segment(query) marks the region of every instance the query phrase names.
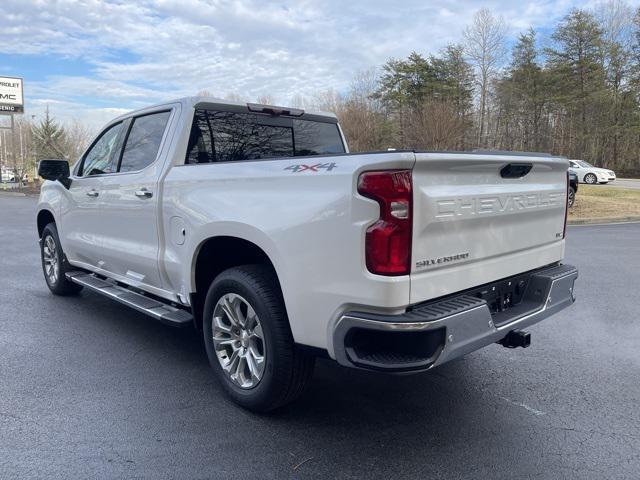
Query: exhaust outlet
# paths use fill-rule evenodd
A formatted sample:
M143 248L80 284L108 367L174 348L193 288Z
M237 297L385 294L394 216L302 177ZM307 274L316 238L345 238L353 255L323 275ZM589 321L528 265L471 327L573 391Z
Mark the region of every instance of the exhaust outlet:
M525 348L530 346L531 342L531 336L529 332L521 331L510 331L503 339L498 342L503 346L507 348L515 348L520 347Z

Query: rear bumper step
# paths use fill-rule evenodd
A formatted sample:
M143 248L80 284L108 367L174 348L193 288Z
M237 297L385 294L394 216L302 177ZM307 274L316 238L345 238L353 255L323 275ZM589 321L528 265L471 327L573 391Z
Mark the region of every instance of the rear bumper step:
M103 295L150 316L160 321L165 324L176 327L180 327L192 325L193 319L192 314L185 310L135 292L112 281L99 278L96 275L81 271L66 272L66 277L71 281L97 293Z
M542 320L571 305L575 300L573 288L579 271L574 267L567 264L537 270L524 275L526 282L518 301L507 308L497 310L492 296L490 305L478 289L454 295L432 302L416 306L402 315L389 315L360 312L348 312L341 317L334 330L333 343L336 359L341 365L370 369L396 372L425 370L462 356L492 343L500 342L509 346L527 346L531 338L521 330ZM493 282L501 289L509 279Z

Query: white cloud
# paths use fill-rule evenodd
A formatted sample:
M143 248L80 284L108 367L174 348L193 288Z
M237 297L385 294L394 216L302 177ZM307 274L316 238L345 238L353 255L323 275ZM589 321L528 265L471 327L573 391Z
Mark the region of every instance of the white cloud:
M68 59L82 60L90 67L82 74L51 76L44 81L25 80L33 108L42 108L44 100L66 102L68 108L63 115L79 115L99 121L113 109L129 109L162 100L192 94L204 89L221 96L233 91L248 99L269 94L280 104L298 95L311 96L321 89L345 89L356 71L381 65L390 57L402 57L414 50L427 53L437 51L448 43L460 41L462 30L478 9L484 7L505 18L513 37L530 26L545 27L558 21L574 5L581 5L577 0L542 0L534 2L422 0L389 1L375 0L283 0L276 2L253 0L201 0L86 1L2 0L0 7L3 27L0 31L0 54L44 55L64 61Z

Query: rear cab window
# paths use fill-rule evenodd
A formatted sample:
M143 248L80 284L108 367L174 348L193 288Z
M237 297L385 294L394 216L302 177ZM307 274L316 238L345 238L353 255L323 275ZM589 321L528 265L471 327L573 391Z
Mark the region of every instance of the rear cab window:
M308 119L266 115L262 114L196 109L192 126L185 162L187 164L211 163L302 156L336 154L345 153L345 148L336 122L328 118L326 122Z

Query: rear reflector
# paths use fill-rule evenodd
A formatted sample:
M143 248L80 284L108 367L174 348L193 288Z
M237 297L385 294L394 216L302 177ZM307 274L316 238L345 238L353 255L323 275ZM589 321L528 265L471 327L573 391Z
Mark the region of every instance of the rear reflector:
M411 170L366 171L360 175L358 185L358 192L365 197L375 200L380 206L380 215L378 220L367 229L365 244L366 264L369 271L375 274L391 276L406 275L410 273L412 225L412 175Z

